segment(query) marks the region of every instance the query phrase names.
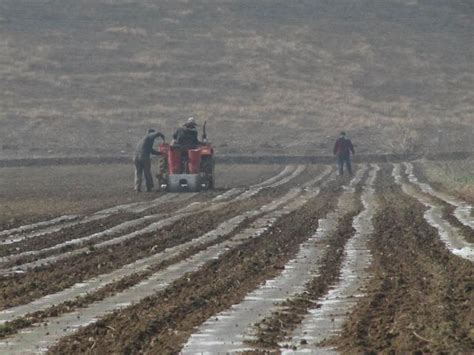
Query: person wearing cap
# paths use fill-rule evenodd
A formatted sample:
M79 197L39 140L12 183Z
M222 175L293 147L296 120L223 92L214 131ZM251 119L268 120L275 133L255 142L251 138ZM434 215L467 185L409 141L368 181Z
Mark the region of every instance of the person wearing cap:
M151 172L151 161L150 154L159 155L160 153L153 148L154 142L157 137L159 137L165 140L165 136L161 133L153 129L149 129L144 137L140 141L137 145L133 158L135 169L135 174L134 187L136 192L141 192L142 180L143 174L145 177L146 189L149 193L153 188L153 178Z
M346 138L346 132L342 131L339 137L336 141L333 150L334 155L336 155L338 166L339 172L340 177L343 175L344 165L346 165L349 175L352 175L351 158L351 153L353 154L355 153L353 145L350 139Z
M173 144L181 146L184 149L193 149L197 147L200 143L198 137L197 124L194 117L190 117L182 126L177 129L173 135Z

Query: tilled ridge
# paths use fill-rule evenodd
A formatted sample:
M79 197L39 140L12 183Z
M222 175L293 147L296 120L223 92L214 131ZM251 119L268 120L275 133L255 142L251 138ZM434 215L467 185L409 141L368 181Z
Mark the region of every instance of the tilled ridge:
M371 263L371 255L368 245L369 240L373 235L373 218L376 208L373 184L377 177L377 172L381 169L376 165L371 172L366 185L363 189L361 199L363 207L357 215L352 219L352 226L355 232L344 246L344 253L341 264L341 268L338 282L332 286L327 294L318 300L318 304L310 310L296 330L289 336L291 342L286 342L285 347L290 347L301 352L306 352L310 351L318 353L332 352L333 349L327 347L324 343L330 338L340 333L342 326L351 310L355 307L359 298L363 296L364 288L371 276L368 270Z
M241 212L267 201L266 199L253 199L239 202L217 210L212 213L201 212L191 215L187 218L155 232L151 230L138 238L99 249L91 248L87 251L70 257L50 265L29 270L23 274L15 274L3 277L0 281L1 296L0 301L0 308L3 309L27 303L45 295L57 292L71 286L76 283L111 271L132 262L155 254L165 249L193 239L216 227L222 221Z
M18 272L22 272L27 268L39 264L33 262L58 253L64 253L76 249L76 253L84 252L94 244L101 240L107 240L134 230L139 226L163 218L163 211L169 212L177 209L197 194L184 194L180 196L170 194L168 198L164 197L150 201L140 202L140 207L135 206L127 209L111 209L106 213L98 212L90 216L84 216L72 222L57 225L5 241L6 245L0 246L1 264L0 275ZM157 200L162 202L157 204Z
M453 226L458 229L467 242L474 243L474 219L472 216L472 206L468 203L446 193L433 189L429 183L421 181L419 180L426 180L419 166L413 166L411 163L405 166L411 182L415 184L421 191L436 199L437 203L441 204L443 208L443 218L449 222Z
M56 218L50 221L46 221L24 226L10 230L2 231L5 234L0 242L0 245L7 245L42 236L60 231L65 228L69 228L104 219L115 214L131 213L132 214L140 213L158 206L164 202L168 202L174 199L188 199L196 194L185 195L171 194L167 194L159 197L153 200L137 202L113 207L98 211L90 215L84 216L77 218L65 218L66 216Z
M229 194L232 190L218 196L210 201L192 203L183 208L174 211L173 216L159 215L147 215L143 218L121 224L86 236L70 237L67 241L42 250L29 251L5 257L5 261L12 260L14 267L9 263L5 265L6 269L0 270L0 274L21 273L28 269L57 262L63 259L89 252L93 248L102 248L125 242L138 237L146 237L151 233L157 230L168 226L187 217L192 213L215 207L216 202L227 203L236 199L241 200L251 197L257 197L264 193L268 196L268 192L300 176L304 169L300 167L287 166L277 175L251 187L245 192L235 188L235 193ZM152 201L143 202L119 206L100 211L94 215L85 219L102 219L104 215L116 214L124 210L143 210L144 206L148 208L152 204L165 199L167 195ZM197 194L170 194L169 198L176 200L186 200ZM64 234L74 236L69 230L64 231L64 226L55 229ZM135 230L134 225L139 226L143 220L148 223L141 229ZM159 205L160 211L171 211L165 206ZM83 224L84 220L74 223L74 225ZM156 208L152 208L151 213L157 213ZM240 193L232 200L228 198ZM51 235L49 239L54 239L55 235Z
M374 220L375 224L374 236L370 243L373 258L371 271L374 275L367 286L366 296L360 299L344 328L342 335L331 343L344 353L413 353L470 353L474 346L474 340L472 332L472 321L474 315L472 307L472 281L474 277L474 267L471 262L457 257L448 251L440 240L436 229L430 226L424 218L425 207L415 199L403 193L398 186L391 183L389 167L384 167L382 172L383 178L377 181L377 193L379 208Z
M125 288L137 283L151 274L152 270L157 271L165 266L190 256L197 252L226 239L233 232L249 223L257 216L275 209L289 201L298 195L298 189L292 189L289 193L260 208L247 211L222 223L215 229L200 237L167 249L162 252L140 260L116 270L108 274L103 274L96 278L82 282L56 294L51 294L41 299L36 300L30 304L9 309L0 313L0 322L11 321L3 327L3 334L10 334L16 330L44 318L49 315L62 313L80 305L81 306L101 299ZM327 169L305 184L309 185L327 176L331 169ZM74 299L75 296L79 296L87 292L87 296ZM23 320L18 318L26 316ZM52 307L53 303L58 305Z
M173 262L177 262L183 258L201 250L219 241L225 240L225 234L230 233L229 226L233 229L239 228L239 224L246 223L257 214L277 208L281 204L297 195L297 191L293 190L286 195L261 208L261 212L254 211L243 208L246 212L239 217L232 218L228 224L224 223L213 232L207 233L201 238L194 239L189 242L176 245L176 247L168 248L163 252L138 261L123 268L123 270L118 269L109 275L101 275L97 280L92 279L88 282L77 284L77 286L54 295L47 296L28 305L17 307L5 312L6 319L13 319L36 309L46 309L42 312L36 312L23 319L18 319L6 325L3 334L7 334L41 319L48 315L53 315L64 312L69 312L77 306L83 306L93 301L99 300L125 288L132 286L149 275L151 270L159 270ZM47 309L51 302L69 299L74 295L92 291L107 283L113 282L97 292L73 301L67 301L64 305L60 305ZM331 169L327 169L303 185L313 184L328 174ZM234 204L241 205L241 201ZM262 196L256 199L261 200Z
M430 185L426 183L420 182L414 172L413 164L409 163L404 163L404 164L409 181L413 184L419 187L423 192L432 196L454 207L454 211L453 215L460 223L469 228L474 229L474 219L471 215L472 207L468 202L462 201L458 199L453 196L434 190Z
M182 353L194 354L199 353L224 353L240 351L250 349L246 343L248 339L248 333L251 329L253 323L263 318L274 309L274 302L282 302L285 298L302 291L306 282L310 277L310 272L314 267L315 259L320 252L321 241L316 240L313 235L300 245L297 255L285 265L282 273L275 278L267 280L265 284L246 295L243 301L209 319L194 332L184 347ZM350 183L350 187L346 187L338 203L338 208L351 209L352 199L347 197L354 195L354 186L358 184L367 169L359 169L355 177ZM322 226L319 220L318 229Z
M81 239L91 239L92 235L84 236L82 231L93 231L95 226L102 230L113 225L109 225L114 219L116 224L128 219L136 219L140 217L154 215L170 211L179 207L179 204L197 196L197 201L204 195L195 193L170 193L151 200L131 203L112 207L98 211L91 215L83 216L65 216L51 220L24 226L0 232L0 236L5 236L0 241L0 254L7 255L4 259L15 259L23 255L27 256L36 254L38 248L47 248L58 245L63 244L67 241L77 241ZM249 188L254 195L263 189L274 186L279 186L291 180L302 173L305 167L286 166L279 174ZM241 193L240 189L233 189L213 199L224 199L234 194ZM68 247L72 246L71 242Z
M29 254L35 253L39 250L51 247L69 240L82 238L96 231L111 228L116 225L120 221L126 221L136 219L138 216L128 213L120 213L120 214L104 217L97 220L95 219L87 222L72 226L65 226L54 232L42 234L34 238L30 238L6 245L0 246L0 262L17 259Z
M26 251L1 258L2 266L3 270L0 268L0 274L5 274L19 272L23 272L29 267L26 265L34 265L33 261L37 261L55 255L67 252L87 245L87 248L92 248L92 246L99 241L105 241L121 235L126 235L132 232L138 228L142 228L151 223L164 218L164 215L160 214L156 215L149 215L130 220L117 224L118 219L114 216L115 223L105 227L101 222L99 232L95 227L88 233L84 233L85 235L78 234L75 229L73 239L68 239L48 247L42 244L40 249L34 250Z
M464 239L469 243L474 244L474 229L460 222L458 218L455 217L456 207L446 203L441 202L443 208L442 213L442 217L450 223L454 227L458 230Z
M0 231L0 238L4 238L10 235L18 234L30 231L37 229L43 228L68 221L71 221L80 217L79 215L63 215L65 216L60 216L49 220L36 222L31 224L21 226L3 230Z
M451 252L460 257L474 262L474 248L471 244L467 242L461 237L461 233L453 226L446 221L443 217L443 207L439 205L434 204L431 198L419 192L412 186L403 182L401 176L399 164L394 164L394 168L392 174L396 182L401 188L404 193L415 198L424 206L428 208L425 212L424 215L425 220L433 227L437 229L440 237Z
M256 324L254 330L254 340L250 342L253 348L258 350L250 351L250 353L258 352L264 349L275 351L279 351L282 342L295 332L300 323L307 317L308 311L318 305L318 299L328 292L329 288L338 278L344 254L344 246L354 233L352 223L353 219L361 209L360 192L347 189L340 198L337 209L329 214L324 219L320 220L320 226L314 235L319 241L320 254L316 259L316 265L313 267L303 290L275 306L272 314ZM295 349L293 345L283 345Z
M162 292L146 299L138 304L106 318L97 324L80 330L77 335L63 340L52 352L80 352L91 346L87 339L93 338L97 341L94 347L97 351L128 352L136 351L163 352L177 352L194 326L202 322L212 314L230 306L270 275L275 274L297 249L295 244L312 226L306 222L315 221L312 216L317 211L323 212L331 203L333 194L337 192L336 183L324 190L324 198L311 201L305 205L308 192L277 213L281 216L288 214L277 221L274 217L267 217L266 222L274 225L269 229L259 229L259 237L252 238L253 233L245 232L228 241L231 249L213 261L209 262L210 255L203 260L200 269L176 280ZM115 329L114 334L104 334L111 328ZM221 244L219 250L224 251Z

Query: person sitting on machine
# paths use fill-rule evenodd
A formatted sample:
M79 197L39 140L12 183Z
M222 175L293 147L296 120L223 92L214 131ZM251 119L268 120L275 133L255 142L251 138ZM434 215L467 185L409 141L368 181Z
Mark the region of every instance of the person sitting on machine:
M176 130L172 137L173 138L172 145L179 146L184 150L195 149L200 143L198 137L197 124L194 117L190 117L185 124L184 124Z
M198 138L197 124L194 117L190 117L183 125L176 130L172 137L173 139L172 146L179 147L181 151L181 158L182 168L184 172L186 169L188 157L188 150L192 149L196 149L201 143Z

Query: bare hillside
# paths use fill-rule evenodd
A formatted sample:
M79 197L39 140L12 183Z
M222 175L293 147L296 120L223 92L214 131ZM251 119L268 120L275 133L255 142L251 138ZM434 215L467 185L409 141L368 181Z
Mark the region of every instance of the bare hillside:
M220 153L295 153L328 154L338 130L347 129L360 152L419 151L433 149L441 151L474 150L472 131L474 123L474 3L470 0L298 0L192 0L1 0L0 8L0 155L4 157L40 155L128 153L146 128L155 127L169 135L180 122L189 116L208 121L210 134Z

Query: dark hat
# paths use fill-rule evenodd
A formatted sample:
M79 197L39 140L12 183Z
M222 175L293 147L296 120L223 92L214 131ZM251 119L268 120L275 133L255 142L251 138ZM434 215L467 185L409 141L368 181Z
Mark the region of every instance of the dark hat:
M345 136L346 135L345 131L341 131L340 134L340 135Z

